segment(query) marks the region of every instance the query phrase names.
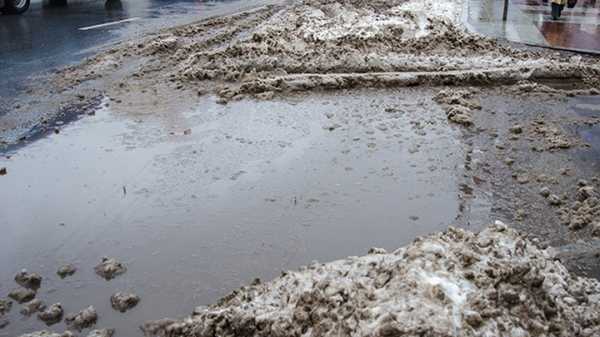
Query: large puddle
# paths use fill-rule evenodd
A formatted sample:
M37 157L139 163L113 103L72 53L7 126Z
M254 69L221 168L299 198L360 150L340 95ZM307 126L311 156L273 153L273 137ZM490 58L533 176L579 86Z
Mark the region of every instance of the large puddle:
M371 91L316 95L264 102L237 101L225 106L216 104L212 98L204 98L193 112L168 116L131 116L118 114L105 107L51 135L0 159L0 167L7 167L8 174L0 177L0 296L4 297L16 285L11 279L22 267L45 276L38 297L47 303L61 302L68 314L94 304L99 314L98 327L116 327L116 336L141 336L138 326L146 320L187 315L195 306L209 303L254 278L270 279L283 270L297 267L316 259L324 261L365 253L369 247L397 248L420 235L443 229L456 218L459 206L458 191L464 156L458 129L449 127L444 115L426 93L404 89L396 91ZM102 256L113 256L127 263L128 273L107 282L96 276L92 270ZM11 323L0 332L1 337L47 328L34 317L23 319L16 304L8 317ZM116 291L133 291L143 298L138 306L124 315L110 309L109 296ZM73 263L80 269L74 276L61 281L54 273L63 263ZM62 322L49 329L63 332L65 328Z

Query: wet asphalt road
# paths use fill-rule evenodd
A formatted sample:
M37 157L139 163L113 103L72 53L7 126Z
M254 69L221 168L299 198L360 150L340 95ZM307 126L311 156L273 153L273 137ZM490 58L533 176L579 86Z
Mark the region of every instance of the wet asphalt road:
M20 16L0 15L0 89L0 116L10 108L15 97L24 93L27 84L34 77L80 61L105 46L163 28L184 24L212 16L225 14L265 4L279 2L271 0L235 0L213 1L187 0L131 0L127 1L111 0L109 4L102 0L70 1L67 6L45 5L39 0L34 0L28 12ZM94 26L121 21L130 20L124 22L101 27Z

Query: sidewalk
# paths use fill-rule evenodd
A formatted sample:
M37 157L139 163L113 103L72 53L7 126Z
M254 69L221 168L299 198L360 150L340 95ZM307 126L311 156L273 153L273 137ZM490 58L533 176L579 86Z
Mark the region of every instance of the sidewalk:
M512 41L532 44L549 47L561 48L600 53L600 0L579 0L576 6L571 9L565 8L560 19L554 22L550 15L550 2L545 0L510 0L507 22L502 21L504 0L466 0L465 21L469 28L479 33L490 36L508 39Z

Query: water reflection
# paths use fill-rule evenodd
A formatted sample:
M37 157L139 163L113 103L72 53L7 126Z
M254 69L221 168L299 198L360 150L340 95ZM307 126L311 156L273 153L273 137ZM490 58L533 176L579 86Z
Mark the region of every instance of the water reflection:
M544 21L538 24L539 30L544 36L547 42L552 46L569 48L593 50L600 50L600 25L593 25L581 23L558 21Z

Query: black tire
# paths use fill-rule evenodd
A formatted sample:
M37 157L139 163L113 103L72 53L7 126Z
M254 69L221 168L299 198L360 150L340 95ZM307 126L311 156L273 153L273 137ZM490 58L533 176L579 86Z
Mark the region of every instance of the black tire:
M5 0L4 7L3 9L2 7L2 12L6 14L21 14L27 11L30 5L30 0Z

